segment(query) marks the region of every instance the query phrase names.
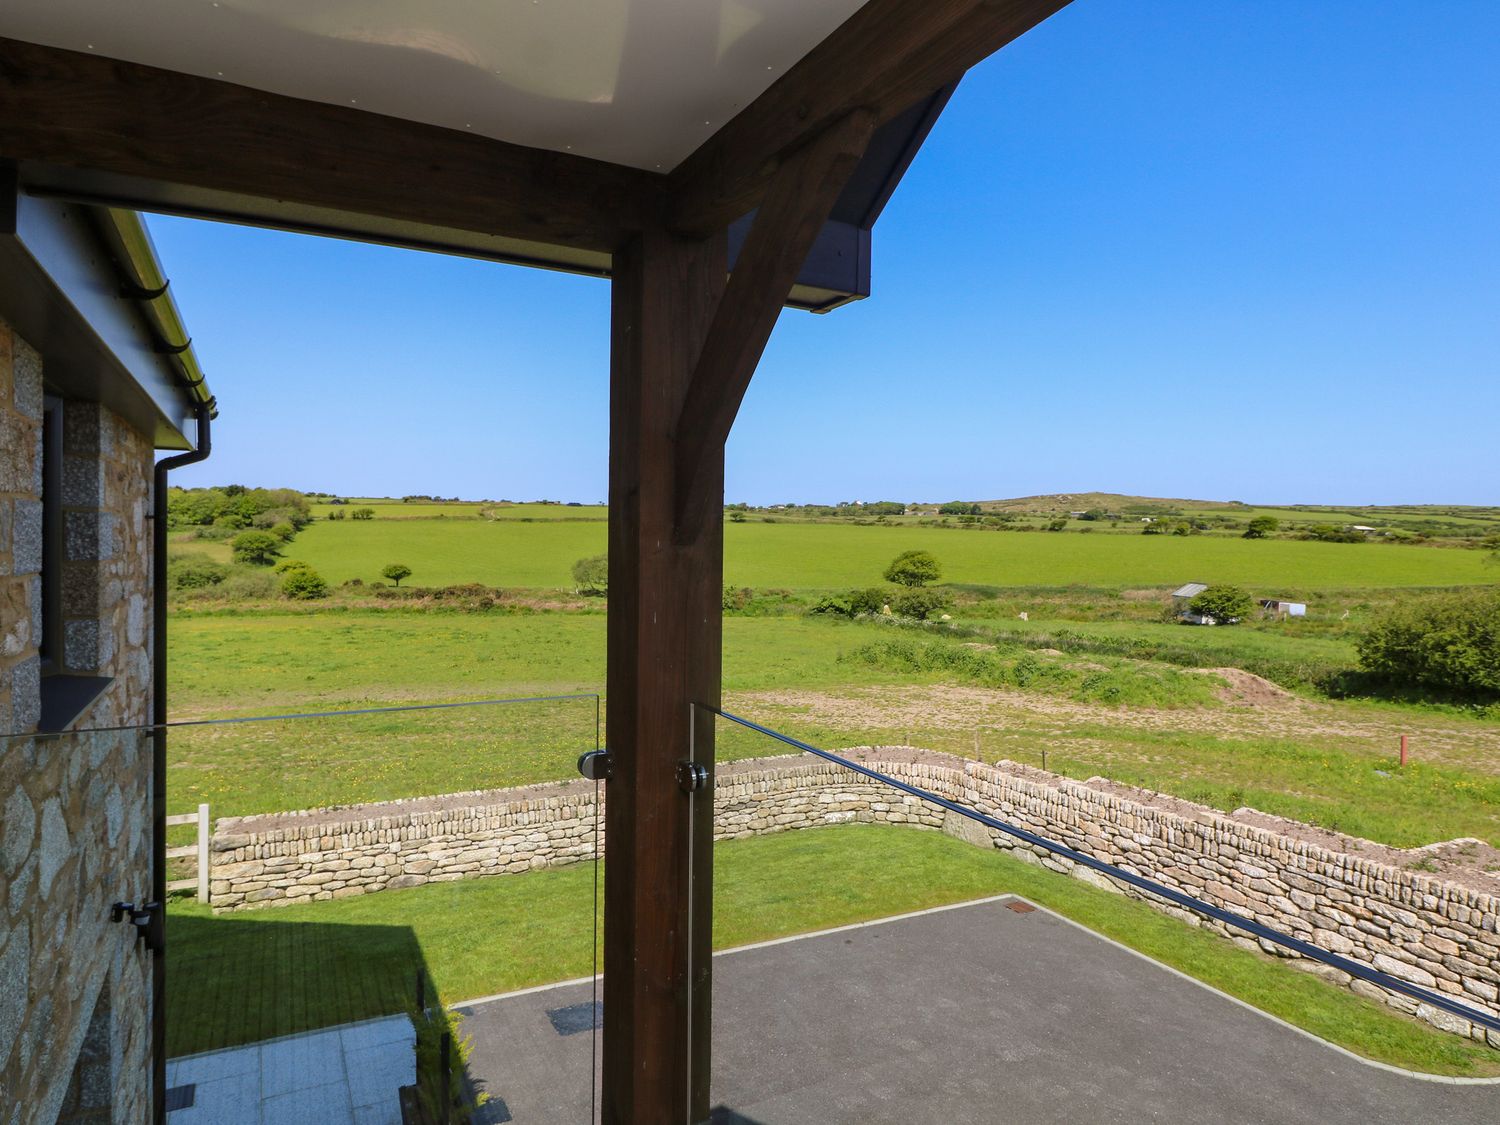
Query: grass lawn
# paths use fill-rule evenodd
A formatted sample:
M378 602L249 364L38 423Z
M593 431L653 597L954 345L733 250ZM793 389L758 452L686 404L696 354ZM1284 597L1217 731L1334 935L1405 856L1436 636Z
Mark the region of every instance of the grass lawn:
M925 527L755 522L725 524L725 580L735 586L827 589L874 585L893 556L908 549L929 549L943 563L945 582L1007 587L1084 585L1104 588L1173 586L1191 580L1241 584L1266 591L1444 586L1493 581L1481 552L1443 548L1208 537L1015 533ZM471 518L316 521L300 533L286 553L309 563L331 582L378 579L382 566L397 560L413 567L413 582L429 586L474 582L503 587L569 588L571 564L580 558L605 552L607 524L588 517L589 509L549 508L547 516L485 520Z
M172 903L168 920L168 1053L173 1056L399 1011L409 1005L416 971L425 970L446 1003L590 974L593 954L593 868L581 866L395 891L331 902L214 916L194 903ZM716 846L715 947L723 948L1007 892L1020 894L1336 1043L1383 1062L1434 1073L1473 1075L1500 1072L1500 1056L1480 1046L1430 1029L1266 956L1242 950L1133 901L936 833L886 827L849 825L729 842Z
M1137 679L1179 693L1182 674L1167 665L1144 664L1138 677L1121 657L1045 657L1043 665L1079 661L1126 668L1120 677L1088 670L1079 686L1051 696L1036 687L999 694L955 671L879 666L857 656L870 644L909 636L874 624L800 617L731 617L725 621L725 686L730 707L826 748L907 742L962 755L1013 758L1079 778L1102 775L1231 810L1244 804L1401 847L1466 835L1500 841L1500 746L1494 722L1350 702L1319 704L1317 711L1259 712L1217 706L1189 694L1174 708L1126 707L1090 699L1117 681L1128 689ZM604 616L564 613L525 615L350 611L330 614L188 615L174 619L171 702L174 718L197 718L597 690L604 680ZM514 785L573 776L575 757L594 746L594 703L587 701L176 730L169 741L169 802L174 813L207 801L218 816ZM722 758L781 753L781 747L740 730L726 730L719 745ZM1179 635L1223 637L1222 644L1295 646L1265 633L1181 629ZM1395 733L1412 731L1416 761L1403 772L1394 770ZM914 643L955 644L915 635Z

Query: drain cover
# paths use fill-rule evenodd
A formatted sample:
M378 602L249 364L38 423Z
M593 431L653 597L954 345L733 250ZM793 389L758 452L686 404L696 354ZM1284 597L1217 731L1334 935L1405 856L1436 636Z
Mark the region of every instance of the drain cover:
M1008 909L1018 914L1022 914L1034 912L1036 908L1029 904L1021 901L1013 901L1006 904Z
M167 1112L179 1111L193 1107L195 1103L196 1084L190 1083L169 1088L165 1094L165 1107Z

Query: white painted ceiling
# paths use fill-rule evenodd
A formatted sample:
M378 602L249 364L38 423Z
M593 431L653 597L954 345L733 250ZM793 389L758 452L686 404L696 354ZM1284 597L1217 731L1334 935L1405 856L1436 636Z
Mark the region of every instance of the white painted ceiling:
M853 13L865 0L0 0L0 35L157 66L312 100L357 106L371 111L653 170L670 170Z

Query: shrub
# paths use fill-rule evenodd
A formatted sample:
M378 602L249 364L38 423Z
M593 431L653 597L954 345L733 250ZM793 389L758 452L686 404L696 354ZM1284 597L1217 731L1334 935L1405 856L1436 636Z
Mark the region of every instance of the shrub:
M391 581L398 587L403 579L408 578L412 573L411 567L401 563L390 563L381 570L382 577Z
M738 588L726 585L722 589L721 602L721 610L726 613L733 613L743 611L751 602L753 598L753 590L747 587Z
M346 517L346 512L341 508L334 508L328 512L326 518L330 520L344 520Z
M1066 528L1068 521L1066 517L1054 519L1047 524L1047 531L1060 532Z
M326 597L328 592L327 584L324 579L309 567L304 565L286 570L280 588L283 595L291 599L305 600Z
M951 604L947 595L937 590L916 588L899 591L890 602L894 614L923 621L944 610Z
M810 610L811 614L838 616L851 616L853 612L849 596L823 596Z
M873 614L879 614L887 602L889 597L888 593L883 587L871 587L860 590L851 591L848 597L850 615Z
M294 559L281 559L274 564L273 572L277 574L284 574L296 570L311 570L310 565L300 560Z
M355 520L370 520L374 518L375 513L372 507L363 507L354 509L349 512L349 518Z
M1500 697L1500 589L1477 589L1411 599L1386 610L1356 644L1361 668L1400 686L1431 689L1463 696Z
M608 559L606 554L579 559L573 564L571 573L574 581L576 592L588 596L606 596L608 591Z
M1259 516L1250 520L1242 537L1246 539L1260 539L1265 538L1279 529L1279 519L1269 516Z
M271 566L280 554L282 540L268 531L243 531L231 541L234 560L239 563L260 566Z
M168 576L172 588L178 590L202 589L219 585L230 575L230 568L200 555L186 555L169 559Z
M1225 625L1235 623L1251 615L1255 607L1255 602L1247 592L1237 586L1217 585L1208 588L1193 598L1188 607L1194 613L1213 618L1218 624Z
M887 568L883 576L886 580L902 586L916 588L937 580L941 574L940 565L931 553L921 550L911 550L898 555Z

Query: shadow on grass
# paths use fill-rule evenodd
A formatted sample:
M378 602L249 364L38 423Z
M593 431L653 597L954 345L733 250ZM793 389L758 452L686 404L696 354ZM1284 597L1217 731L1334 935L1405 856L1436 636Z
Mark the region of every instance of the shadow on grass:
M414 1009L417 973L428 974L422 950L411 928L403 925L358 925L279 920L271 910L214 916L205 910L173 906L167 921L167 1036L169 1057L198 1053L354 1021L405 1013Z

